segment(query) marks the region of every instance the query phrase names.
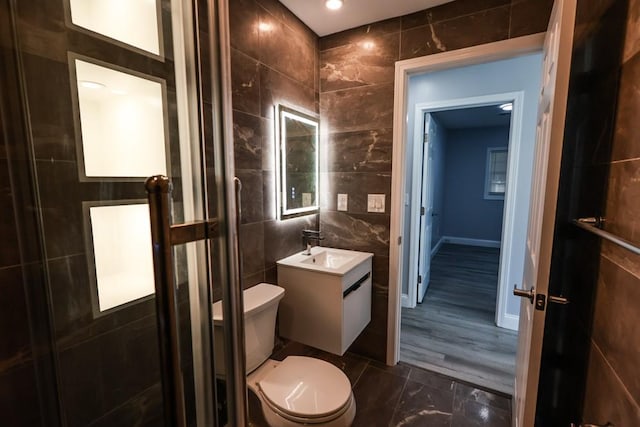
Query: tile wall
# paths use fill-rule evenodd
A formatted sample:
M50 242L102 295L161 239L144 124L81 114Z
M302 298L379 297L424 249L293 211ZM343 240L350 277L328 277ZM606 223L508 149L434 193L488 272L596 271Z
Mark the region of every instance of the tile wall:
M24 274L25 270L20 254L18 232L15 214L17 207L13 197L18 189L11 185L11 172L9 166L9 142L6 137L10 134L8 118L4 113L6 106L3 98L2 113L0 120L0 205L0 231L3 241L0 257L0 334L3 338L0 347L0 411L3 415L3 420L10 425L34 425L40 422L42 414L38 405L26 412L23 402L37 402L38 396L33 348L31 337L26 289L28 283ZM11 52L5 46L1 46L0 61L8 64ZM3 85L0 92L4 98L7 87ZM2 19L0 26L4 24Z
M603 423L609 421L616 425L640 425L640 339L640 257L605 241L602 246L599 262L599 272L595 294L594 311L583 417L586 422ZM607 230L635 244L640 244L640 131L638 127L640 116L640 34L638 30L640 11L640 2L633 0L629 2L626 25L627 29L622 56L611 147L611 155L608 164L608 189L605 201L604 215Z
M322 212L320 223L326 245L374 252L374 286L373 319L352 350L383 361L386 347L390 192L394 61L544 31L552 1L516 0L460 0L436 8L321 38L317 37L275 0L244 0L231 2L233 97L236 169L244 184L241 236L245 269L244 286L276 280L275 261L301 248L300 230L318 227L318 216L279 222L274 217L273 142L273 105L280 101L320 115L323 128ZM151 373L154 364L144 357L144 348L153 347L154 328L146 316L133 315L76 328L88 319L83 303L68 297L85 291L79 280L84 274L82 249L74 239L79 230L68 229L78 218L60 215L44 201L45 227L51 237L47 252L52 282L69 287L66 299L52 302L61 368L92 378L92 383L61 383L64 398L76 408L65 415L70 426L93 421L113 426L113 420L145 419L145 408L159 404L157 385ZM595 314L592 325L585 308L582 326L576 333L590 336L584 420L595 422L613 421L618 425L633 425L640 421L638 370L640 339L637 332L640 276L635 258L606 243L597 255L568 253L563 259L597 261L574 273L586 280L595 276L592 299L587 292L575 297L586 301L578 307L593 307ZM617 62L622 65L619 89L615 72L596 67L573 75L572 86L577 105L604 99L603 117L610 121L598 129L575 130L594 136L589 159L605 159L571 169L597 190L581 192L585 216L593 213L602 201L610 229L630 240L640 241L638 192L640 147L634 120L640 114L638 80L640 37L637 30L640 11L639 0L630 0L625 47ZM41 339L47 340L47 321L28 323L26 295L37 294L38 244L37 232L14 221L29 216L22 210L25 190L7 160L24 161L24 155L6 140L9 123L16 123L3 109L0 169L2 206L14 207L0 211L4 251L0 251L0 301L11 301L11 306L0 311L0 325L11 325L0 348L0 390L12 390L9 395L0 395L2 417L13 425L37 424L41 415L33 405L26 412L19 402L37 401L34 366L47 366L46 357L37 351ZM41 89L48 99L56 99L54 87L69 90L62 47L67 37L78 46L88 37L65 34L57 2L38 2L22 9L19 22L27 28L25 66L31 79L56 83ZM69 105L45 105L31 99L32 113L41 117L43 126L34 130L40 185L44 188L75 175L73 139L69 130ZM580 5L576 44L602 40L592 35L604 15L616 22L620 13L607 2L584 2ZM150 375L114 392L108 370L80 372L87 357L117 371L133 369ZM385 193L388 207L383 215L366 213L366 193ZM336 211L336 193L349 193L348 212ZM133 348L140 362L119 367L108 361L125 360ZM566 227L560 230L583 244L597 242ZM126 340L112 345L111 329L116 327ZM88 54L103 50L104 42L89 41ZM157 65L143 59L135 65L152 73ZM594 82L600 82L588 98L577 88L588 88ZM7 46L2 46L2 58L12 56ZM3 0L0 19L6 20L6 6ZM108 412L107 404L114 404L121 410ZM74 190L58 196L82 196ZM99 408L95 408L96 392L100 392ZM4 82L9 67L1 67ZM122 60L112 51L110 60ZM45 323L44 331L32 323ZM607 143L607 134L613 135L613 143ZM66 313L74 318L61 317L55 313ZM601 182L609 181L608 193ZM116 353L102 354L107 347ZM612 397L603 404L602 395ZM567 321L560 313L557 322ZM604 175L606 181L591 178ZM44 13L55 19L43 20Z
M637 327L640 315L637 302L640 298L640 258L573 226L571 220L578 217L605 216L606 229L632 242L640 243L639 213L640 147L635 122L640 115L638 79L640 75L638 20L640 5L637 1L578 1L559 196L549 294L566 296L571 304L564 306L552 304L548 305L538 401L537 422L542 425L564 425L573 422L604 424L610 422L619 426L640 424L640 372L636 361L640 359L640 334Z
M158 346L153 297L141 300L121 309L95 316L92 310L92 291L83 230L82 202L147 198L142 180L108 180L82 182L78 176L74 115L68 52L75 53L167 80L168 128L173 164L177 164L177 132L169 8L164 4L165 60L149 57L73 27L65 21L65 1L2 2L2 83L8 87L2 94L3 132L7 142L2 151L0 166L3 182L2 237L9 239L3 250L1 276L2 301L11 305L1 311L3 344L8 349L2 352L2 390L2 414L8 414L8 425L34 425L41 415L46 425L131 425L131 420L158 425L162 423ZM18 44L14 46L8 9L10 3L15 19ZM179 167L174 167L173 176L179 181ZM21 66L22 82L15 75ZM181 292L183 304L187 295Z
M236 174L242 181L242 214L240 232L243 268L243 286L248 287L264 281L277 283L276 261L302 249L302 229L318 229L318 214L280 221L276 219L275 161L274 118L274 108L279 102L300 111L318 115L318 37L277 0L239 0L230 2L231 62L233 100L234 149Z
M14 46L15 39L11 33L9 1L1 0L0 5L0 233L3 243L0 252L0 355L0 410L3 424L20 426L39 425L50 416L53 420L51 426L56 426L57 402L52 380L54 373L48 345L51 338L45 291L41 285L43 281L43 265L40 259L41 244L35 224L34 196L29 174L30 164L27 148L22 144L25 136L21 113L21 97L19 89Z

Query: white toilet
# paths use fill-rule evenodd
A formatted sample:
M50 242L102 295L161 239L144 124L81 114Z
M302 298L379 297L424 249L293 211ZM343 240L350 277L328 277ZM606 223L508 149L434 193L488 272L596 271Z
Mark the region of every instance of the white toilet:
M284 297L284 289L274 285L262 283L244 291L244 301L247 383L249 388L258 396L267 423L272 427L291 427L305 425L312 425L320 427L350 427L355 417L356 406L349 380L341 370L330 363L310 357L290 356L281 362L269 359L274 346L276 316L279 302ZM214 333L216 342L222 342L222 304L218 302L213 305ZM224 356L221 346L215 346L216 373L219 377L224 375Z

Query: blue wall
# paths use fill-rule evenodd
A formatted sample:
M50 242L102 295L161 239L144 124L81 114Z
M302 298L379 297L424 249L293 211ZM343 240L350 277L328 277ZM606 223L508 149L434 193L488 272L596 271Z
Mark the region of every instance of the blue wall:
M500 241L501 237L504 201L500 200L484 200L484 189L487 153L487 148L496 147L507 147L509 143L509 128L505 127L448 130L448 137L446 142L444 203L443 218L443 235L452 237Z
M412 158L415 131L415 119L421 120L421 114L416 118L416 109L442 109L442 103L479 96L511 92L522 93L522 127L514 137L519 138L520 151L512 156L516 172L512 203L515 207L515 222L512 235L509 239L512 255L510 264L500 267L507 269L506 274L509 283L522 283L527 229L535 137L537 108L540 86L542 56L540 52L504 60L440 71L415 75L410 77L407 106L407 149L408 159ZM507 303L507 313L519 315L520 299L511 295L506 295ZM403 252L408 255L411 237L409 224L405 214L404 245ZM412 193L411 183L413 178L411 162L407 163L405 197ZM403 293L406 293L408 276L403 270ZM408 204L405 208L408 212L412 208Z

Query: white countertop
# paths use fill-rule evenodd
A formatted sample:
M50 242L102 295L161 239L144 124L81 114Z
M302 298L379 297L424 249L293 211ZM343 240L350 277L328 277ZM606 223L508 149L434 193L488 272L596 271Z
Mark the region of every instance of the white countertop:
M363 252L331 248L327 247L315 246L311 248L311 255L304 255L305 251L301 251L281 260L277 261L277 265L297 268L329 274L342 276L369 258L373 257L372 253ZM322 254L325 251L340 258L342 257L349 258L346 260L341 260L336 267L330 267L312 263L314 257Z

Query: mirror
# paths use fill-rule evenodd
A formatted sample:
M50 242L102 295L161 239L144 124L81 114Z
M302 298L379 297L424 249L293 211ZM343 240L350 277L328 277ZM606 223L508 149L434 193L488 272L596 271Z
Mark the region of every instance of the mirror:
M276 136L278 142L277 161L276 169L278 180L277 190L278 194L278 213L279 219L283 219L318 212L318 179L319 126L318 119L314 117L278 104L276 114L277 119Z

